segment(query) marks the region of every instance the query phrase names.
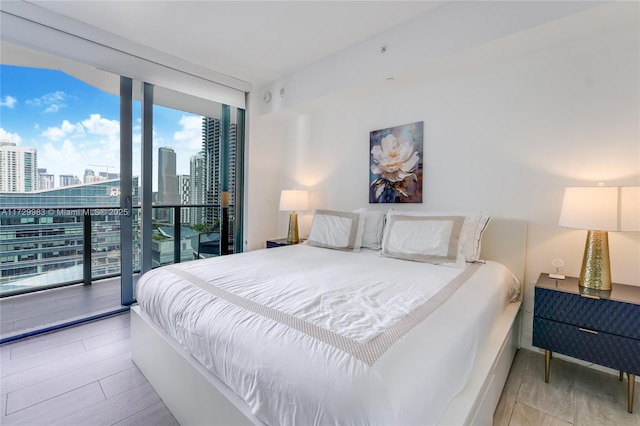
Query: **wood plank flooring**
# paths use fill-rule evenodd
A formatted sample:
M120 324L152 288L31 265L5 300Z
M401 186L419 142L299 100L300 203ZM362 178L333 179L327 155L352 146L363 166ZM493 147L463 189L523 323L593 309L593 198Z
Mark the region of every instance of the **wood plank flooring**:
M176 421L132 361L130 354L130 317L128 313L10 343L0 346L0 425L62 425L66 426L111 425L177 425Z
M15 296L0 299L0 339L8 338L48 327L52 327L63 324L121 309L120 282L120 277L95 281L91 286L76 285Z
M0 424L37 426L62 425L66 426L121 425L177 425L176 421L130 358L130 317L127 313L10 343L0 346ZM519 349L494 416L494 425L616 425L629 425L640 426L640 392L636 391L635 414L626 412L626 382L620 383L617 377L558 359L552 361L551 380L549 384L544 383L544 361L542 353Z
M550 383L544 383L544 354L522 349L518 351L494 415L494 426L538 425L553 426L579 425L590 426L640 426L640 395L637 382L634 403L634 413L627 413L627 381L620 382L617 376L605 373L556 358L551 360Z

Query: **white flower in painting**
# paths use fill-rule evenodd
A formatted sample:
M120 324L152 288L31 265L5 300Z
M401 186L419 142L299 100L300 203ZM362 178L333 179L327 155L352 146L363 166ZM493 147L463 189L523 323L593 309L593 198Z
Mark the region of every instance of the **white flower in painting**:
M389 134L382 139L380 145L375 145L371 151L372 159L371 172L377 175L381 175L386 180L390 182L398 182L402 181L407 177L415 177L414 172L419 161L419 156L413 145L405 138L397 138L393 135Z

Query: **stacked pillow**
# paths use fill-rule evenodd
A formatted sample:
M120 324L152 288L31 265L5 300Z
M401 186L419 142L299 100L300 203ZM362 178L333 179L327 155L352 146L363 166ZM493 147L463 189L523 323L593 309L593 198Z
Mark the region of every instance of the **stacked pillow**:
M393 230L389 228L390 219L394 216L398 215L419 218L431 219L445 217L459 217L463 218L463 224L458 237L461 246L462 254L466 262L474 262L480 260L482 236L490 221L490 216L479 213L432 212L402 211L390 210L387 214L387 226L384 231L385 235ZM424 237L428 239L431 236L427 233ZM414 219L416 224L420 219ZM455 238L454 234L451 238Z
M360 251L361 247L380 251L383 256L452 266L463 267L465 262L474 262L480 259L482 236L491 218L481 213L467 214L437 212L398 211L391 209L386 213L376 210L369 210L364 208L349 212L326 210L316 210L307 244L314 246L347 251Z
M464 216L433 216L422 214L398 212L391 211L387 218L382 245L382 255L388 257L451 266L464 267L465 261L462 249Z
M349 251L359 251L362 244L362 237L364 229L364 213L334 211L330 210L315 210L311 229L306 243L313 246L340 250Z
M380 250L381 248L382 239L385 221L385 212L376 210L368 210L364 208L355 211L364 216L364 228L362 238L362 247L374 250Z
M313 246L348 251L360 251L361 247L376 250L381 249L382 234L384 226L385 213L380 211L370 211L364 208L349 212L326 210L315 210L311 229L306 243Z

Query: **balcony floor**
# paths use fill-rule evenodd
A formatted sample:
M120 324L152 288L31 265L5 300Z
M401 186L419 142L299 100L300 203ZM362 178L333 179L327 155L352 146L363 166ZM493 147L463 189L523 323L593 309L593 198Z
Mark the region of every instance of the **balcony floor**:
M8 297L0 299L0 339L5 339L27 334L43 329L53 328L66 324L77 322L90 317L98 316L122 309L120 294L120 277L113 278L96 281L91 285L85 286L81 284L54 289Z

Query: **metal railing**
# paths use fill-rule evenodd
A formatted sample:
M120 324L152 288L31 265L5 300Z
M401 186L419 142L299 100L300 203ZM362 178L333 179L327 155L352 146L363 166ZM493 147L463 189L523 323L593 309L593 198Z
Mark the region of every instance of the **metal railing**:
M130 212L115 206L70 207L31 208L0 208L0 297L81 283L89 285L93 280L120 276L120 217L133 214L133 252L134 272L140 272L140 249L141 223L140 206L134 206ZM153 221L154 233L151 249L153 253L153 267L190 260L197 258L234 252L233 232L228 233L231 237L221 249L211 250L216 243L221 244L217 228L199 223L204 213L208 213L209 218L219 216L221 208L217 205L198 204L194 205L156 205L152 207L158 218ZM229 224L232 229L235 221L232 216ZM182 217L189 213L189 220ZM203 249L203 242L208 246ZM229 212L234 211L231 205Z

